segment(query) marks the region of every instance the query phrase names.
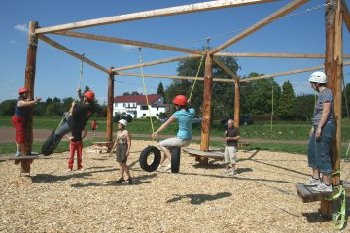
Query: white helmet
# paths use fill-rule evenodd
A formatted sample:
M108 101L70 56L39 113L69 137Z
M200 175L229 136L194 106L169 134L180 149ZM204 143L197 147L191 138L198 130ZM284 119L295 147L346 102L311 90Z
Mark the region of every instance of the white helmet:
M120 119L119 122L120 123L124 126L126 127L127 125L127 121L124 119Z
M312 73L309 78L309 82L322 83L327 83L327 78L326 74L320 71L315 71L317 72Z

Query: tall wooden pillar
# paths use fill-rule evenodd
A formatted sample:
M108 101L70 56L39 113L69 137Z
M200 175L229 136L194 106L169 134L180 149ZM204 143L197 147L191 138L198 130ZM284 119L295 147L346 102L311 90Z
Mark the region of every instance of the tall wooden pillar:
M334 109L336 125L336 134L332 148L332 164L333 172L338 171L340 167L341 139L341 122L342 88L343 68L342 33L342 17L341 4L340 0L326 0L327 5L325 14L326 18L326 48L325 71L328 78L328 87L333 91L334 97ZM324 215L331 215L333 211L332 202L322 200L320 212ZM340 181L340 175L335 175L333 178L333 185L338 185Z
M203 103L202 107L203 111L202 117L201 132L201 137L200 150L203 151L208 151L209 149L210 126L211 122L211 108L212 90L212 86L213 82L212 77L212 69L213 57L211 54L207 53L205 63L204 84L203 99ZM201 158L201 162L203 163L207 163L208 159L206 158Z
M29 94L28 98L32 100L34 99L34 85L35 81L36 63L37 51L38 37L35 33L35 29L38 28L38 22L32 21L29 23L28 42L25 73L25 85L29 90ZM30 155L32 151L33 137L33 110L34 109L30 108L28 113L28 117L25 126L25 154ZM23 159L25 160L20 160L21 164L21 173L30 173L30 165L33 160L29 159Z
M234 126L238 128L239 127L240 119L239 121L240 113L240 96L239 83L239 79L235 79L234 84Z
M106 140L108 142L112 142L113 140L113 115L114 97L114 72L112 71L113 67L111 67L110 70L108 80L108 93L107 116L107 121Z

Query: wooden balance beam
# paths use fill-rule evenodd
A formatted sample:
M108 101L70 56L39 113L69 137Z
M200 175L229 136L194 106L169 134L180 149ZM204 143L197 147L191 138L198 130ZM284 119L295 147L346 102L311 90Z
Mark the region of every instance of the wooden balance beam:
M208 158L219 160L223 160L224 158L224 150L215 150L203 151L195 149L189 148L182 148L183 151L187 153L191 156L198 157L198 156Z

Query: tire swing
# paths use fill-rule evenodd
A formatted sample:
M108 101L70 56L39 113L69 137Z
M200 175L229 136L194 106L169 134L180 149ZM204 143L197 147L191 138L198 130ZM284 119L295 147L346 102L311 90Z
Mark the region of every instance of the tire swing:
M174 173L179 173L180 165L181 149L180 147L172 147L168 149L170 149L171 157L171 172Z
M153 146L149 146L142 150L141 152L139 160L140 166L143 170L148 172L152 172L156 171L160 163L161 157L161 153L159 149L157 147ZM152 158L153 156L153 160L150 164L149 162L150 158Z

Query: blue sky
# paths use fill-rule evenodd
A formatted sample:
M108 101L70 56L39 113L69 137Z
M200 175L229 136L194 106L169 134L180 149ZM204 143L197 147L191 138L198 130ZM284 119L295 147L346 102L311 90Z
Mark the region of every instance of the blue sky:
M154 0L143 1L131 0L91 0L87 1L79 0L70 1L66 0L55 1L41 0L26 1L22 0L6 0L1 3L1 19L0 24L2 31L0 38L1 61L0 66L1 71L0 78L0 101L17 97L17 89L24 84L24 76L27 42L27 28L30 20L38 21L40 26L44 27L107 16L115 16L142 11L202 2L191 0L178 0L174 1ZM94 27L78 30L83 32L188 48L199 49L206 45L206 38L211 37L210 46L214 47L223 43L231 37L268 15L288 4L290 0L282 0L275 2L176 16L133 21L117 24ZM310 0L309 2L287 16L274 22L226 49L231 52L277 52L300 53L325 53L325 36L324 7L317 7L323 4L325 0ZM49 97L75 97L75 91L79 84L80 74L80 61L61 51L55 49L39 40L35 86L35 95L45 99ZM139 63L139 52L137 48L115 44L49 35L53 39L65 46L80 53L84 53L89 58L105 67L116 67ZM281 59L259 58L238 58L237 61L241 68L237 73L242 76L254 72L267 74L319 65L323 64L324 59ZM82 85L91 87L95 92L100 103L105 103L107 94L107 75L85 64ZM119 95L127 91L134 91L143 92L142 80L140 78L116 76L115 94ZM312 92L307 80L310 73L304 73L296 75L281 77L275 79L281 86L287 79L292 83L297 94ZM145 48L143 51L144 61L148 61L185 54L169 51L159 51ZM145 68L145 73L176 75L177 62ZM165 87L172 81L168 79L146 79L147 93L155 93L160 80ZM350 54L350 34L344 25L343 29L344 53ZM350 66L344 68L344 74L346 83L350 82ZM140 73L139 69L129 71ZM350 2L346 0L349 7Z

